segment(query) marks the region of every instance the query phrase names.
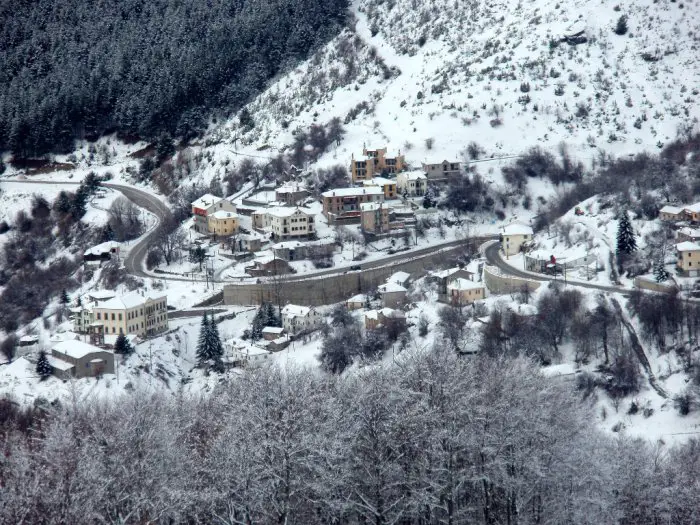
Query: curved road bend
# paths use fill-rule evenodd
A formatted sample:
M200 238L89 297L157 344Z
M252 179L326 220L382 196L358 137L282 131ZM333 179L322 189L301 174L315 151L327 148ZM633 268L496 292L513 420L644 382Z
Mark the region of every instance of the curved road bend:
M517 277L546 282L547 281L561 281L561 279L554 279L553 277L520 270L506 263L502 258L500 254L500 243L493 241L484 251L485 256L489 264L497 267L505 274ZM627 295L632 291L624 287L603 285L579 281L573 281L567 280L566 283L568 285L604 291L614 293L619 293L623 295Z

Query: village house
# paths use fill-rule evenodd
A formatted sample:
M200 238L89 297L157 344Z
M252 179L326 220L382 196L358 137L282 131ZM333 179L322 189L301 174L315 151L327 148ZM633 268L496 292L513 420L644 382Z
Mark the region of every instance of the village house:
M459 175L461 171L461 164L458 162L453 162L445 160L440 163L427 164L423 162L422 168L427 176L428 180L445 180L450 176Z
M107 241L86 250L83 255L83 261L86 263L96 263L100 264L111 260L114 258L118 260L120 252L120 243L113 241Z
M293 261L316 258L323 258L331 256L335 252L336 246L335 242L329 239L323 239L321 240L304 243L297 241L283 241L272 246L275 256L286 261Z
M453 306L462 306L473 303L478 300L484 299L485 295L485 288L482 283L477 283L469 279L463 278L458 278L451 280L447 286L447 295L449 304Z
M247 251L252 253L260 251L263 243L267 241L264 235L257 232L251 232L249 233L241 234L236 237L234 251L243 252Z
M523 246L527 243L531 242L533 238L533 229L529 226L518 223L512 223L512 224L505 226L501 235L501 247L506 256L514 255L522 251Z
M315 235L315 227L314 214L305 211L298 207L275 207L256 211L252 215L253 226L255 230L270 234L274 240L284 240L304 238L308 238Z
M405 303L406 299L407 289L403 286L397 283L389 282L378 286L378 292L380 296L384 307L395 308Z
M386 233L390 231L389 214L389 210L387 206L380 202L375 202L373 203L363 203L360 205L361 219L361 229L364 233L377 234Z
M237 339L232 339L224 342L225 354L223 358L224 366L229 367L256 368L271 362L271 352L265 349Z
M230 236L239 232L239 226L238 215L233 212L223 210L219 210L208 215L208 232L216 236Z
M356 310L363 309L368 302L368 297L364 294L358 294L345 301L346 308L351 311Z
M322 323L322 318L320 314L315 308L290 304L285 306L282 310L282 321L284 330L289 334L296 335L319 329Z
M226 199L221 198L210 194L206 194L192 203L193 229L199 233L205 234L210 233L208 216L218 211L225 211L235 213L236 209L235 205Z
M700 202L684 207L685 216L686 220L693 222L700 222Z
M659 211L659 219L663 221L667 221L674 222L683 220L685 217L685 212L683 208L675 206L669 205L664 205Z
M370 187L374 186L382 188L384 195L384 199L387 200L395 199L398 197L397 190L397 181L384 178L385 177L375 177L371 179L363 181L363 187Z
M268 341L272 341L277 339L281 337L284 332L284 327L277 327L267 326L262 329L262 336L264 340Z
M371 179L376 175L393 174L400 172L406 167L404 156L400 154L393 157L387 156L387 149L383 148L372 150L363 149L363 156L357 159L352 157L350 170L353 183Z
M686 241L693 242L700 242L700 228L695 228L685 227L679 229L676 236L677 241L680 242Z
M91 308L91 326L98 325L103 326L103 334L133 334L141 336L156 334L168 330L167 295L142 295L136 291L131 293L99 303Z
M341 222L357 222L361 219L360 205L364 203L384 201L384 192L382 188L375 186L355 188L341 188L327 191L322 194L323 212L329 223Z
M473 280L474 274L466 269L458 267L454 267L449 269L429 273L430 280L434 281L437 285L438 297L438 302L449 303L450 301L450 293L447 286L453 281L459 279L464 279Z
M677 259L677 269L682 275L690 277L696 277L700 275L700 244L688 241L684 241L676 245Z
M427 188L427 176L423 173L419 171L414 171L410 172L402 172L397 175L397 185L399 194L403 196L412 197L425 195Z
M265 254L255 258L252 265L245 267L245 272L250 275L255 277L264 276L275 276L293 273L293 269L288 262L271 254Z
M298 205L310 195L310 192L297 183L290 183L281 186L275 190L275 195L276 201L283 203L289 206L294 206Z
M114 352L107 351L87 343L77 340L61 341L54 346L48 359L56 376L61 379L92 377L108 374L113 374L115 369Z

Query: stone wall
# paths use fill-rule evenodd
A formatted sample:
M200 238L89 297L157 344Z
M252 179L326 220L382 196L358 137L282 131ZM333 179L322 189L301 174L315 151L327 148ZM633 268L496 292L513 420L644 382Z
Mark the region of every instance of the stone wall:
M528 286L530 291L536 290L541 286L542 282L531 279L517 277L505 275L496 266L485 266L483 274L485 283L490 292L494 294L501 294L516 293L523 289L523 286Z
M417 257L397 263L351 271L312 278L305 278L277 280L270 278L261 279L260 284L228 284L224 286L224 305L257 305L263 301L284 304L288 303L309 306L318 306L341 302L354 295L372 291L385 282L388 277L398 271L405 271L415 279L423 276L429 270L434 270L448 264L451 257L465 250L463 245L444 249L436 253Z

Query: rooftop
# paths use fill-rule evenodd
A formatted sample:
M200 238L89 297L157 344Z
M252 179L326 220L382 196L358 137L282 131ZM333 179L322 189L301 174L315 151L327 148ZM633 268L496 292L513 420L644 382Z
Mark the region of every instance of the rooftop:
M99 305L99 308L114 310L119 310L135 308L143 304L148 300L152 300L153 301L167 299L166 295L153 296L149 294L142 295L136 291L134 291L120 297L115 297Z
M382 177L373 177L372 179L363 181L363 185L367 187L376 186L396 185L396 181Z
M697 202L695 203L684 207L685 210L692 212L700 212L700 202Z
M47 354L47 359L51 367L63 371L69 370L75 366L74 365L56 357Z
M118 250L120 246L120 243L113 241L109 241L99 244L88 249L84 252L84 255L99 255L112 252L114 250Z
M413 181L418 180L427 179L427 177L423 171L413 171L409 172L406 172L398 174L400 175L404 178L409 181Z
M211 194L205 194L191 204L193 208L207 209L222 200L222 199Z
M106 350L78 340L71 340L67 341L63 341L56 344L52 349L75 359L79 359L95 352L102 352Z
M700 251L700 244L694 242L686 241L680 243L676 245L676 250L679 251Z
M366 203L361 203L360 206L360 210L363 212L369 212L376 211L382 208L383 203L379 202L370 202Z
M393 274L387 279L387 283L391 282L392 283L403 284L407 282L410 278L410 274L406 272L400 271Z
M368 195L383 195L384 193L382 188L378 186L370 186L366 187L338 188L321 193L323 197L352 197L365 194Z
M296 214L297 212L306 215L312 215L308 212L306 212L297 207L281 207L274 207L264 210L264 213L275 217L284 218L289 217Z
M405 292L408 290L397 283L388 283L379 286L378 289L380 293L390 293Z
M284 330L284 328L280 327L276 327L268 326L262 329L262 333L264 333L281 334Z
M678 214L682 212L683 208L671 205L664 205L660 210L661 213L665 213Z
M212 217L216 219L237 218L238 214L237 213L223 210L219 210L209 215L209 217Z
M285 306L282 310L282 315L290 317L300 316L302 317L306 316L310 313L311 309L310 307L289 304Z
M462 278L457 278L452 281L447 285L448 289L461 290L479 289L483 288L483 284L472 281L468 279Z
M519 223L511 223L503 228L503 233L506 235L533 235L533 230L530 226Z
M275 249L279 250L284 249L295 249L304 246L304 243L303 243L299 241L285 241L273 245L272 248Z
M364 303L366 302L367 298L365 294L357 294L348 299L346 302L355 303Z

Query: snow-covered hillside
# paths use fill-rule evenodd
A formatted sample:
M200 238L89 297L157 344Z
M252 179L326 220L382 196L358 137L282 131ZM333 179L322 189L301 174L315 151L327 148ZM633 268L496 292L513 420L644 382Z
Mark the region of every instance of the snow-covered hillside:
M410 162L457 157L470 141L476 141L488 155L516 154L536 144L551 149L565 141L582 161L592 156L594 146L617 154L656 149L684 131L696 127L700 111L697 101L700 76L698 53L700 22L698 2L636 1L633 9L609 2L589 0L562 3L535 1L462 2L399 0L387 2L359 0L353 6L357 19L354 33L346 31L307 62L279 80L248 106L257 126L243 137L235 122L213 132L220 139L242 138L242 144L281 146L289 141L293 129L339 116L349 130L344 143L323 161L343 163L365 143L374 147L386 144L406 154ZM562 41L565 36L583 31L587 42L575 45ZM628 16L628 32L621 36L613 31L621 15ZM427 139L433 139L431 149L426 146Z

